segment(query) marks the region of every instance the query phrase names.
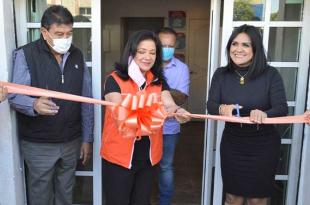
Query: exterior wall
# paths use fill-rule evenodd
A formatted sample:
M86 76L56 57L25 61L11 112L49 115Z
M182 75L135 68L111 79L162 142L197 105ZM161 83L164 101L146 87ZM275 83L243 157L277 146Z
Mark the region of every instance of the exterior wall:
M14 113L10 109L7 101L0 103L0 134L1 132L0 141L0 204L3 205L9 204L10 205L19 205L24 204L24 196L23 181L20 156L18 146L18 141L16 133L16 125ZM0 60L1 64L0 69L0 81L6 81L9 79L11 67L11 56L12 52L15 47L14 20L13 22L13 1L0 1L0 46L1 44L0 53Z
M310 188L310 137L310 126L305 124L304 129L303 142L302 146L301 161L300 171L299 182L299 189L297 199L298 205L302 205L309 204L310 200L310 196L309 192ZM310 26L308 22L310 21L310 0L304 0L304 5L305 9L304 16L304 20L305 22L303 30L304 34L309 41L310 30ZM307 92L307 96L306 109L310 111L310 80L310 54L309 50L305 54L307 57L308 55L307 62L304 63L308 66L308 71L307 76L308 74ZM308 40L306 43L308 48L310 48L310 43Z
M302 156L301 165L300 180L298 198L298 205L301 205L308 204L310 200L309 189L310 191L310 174L309 176L310 170L310 126L305 125L304 134L303 145ZM307 106L306 105L307 110L310 110L310 82L308 79L308 83ZM309 65L310 63L310 53L309 55ZM309 72L310 70L310 64L309 66Z
M43 6L44 5L48 4L47 5L61 4L66 7L71 9L68 10L70 10L73 16L75 16L79 14L80 12L79 8L82 7L86 7L88 8L91 4L91 0L68 0L64 1L60 0L47 0L46 2L42 1Z
M115 16L134 17L156 17L163 13L167 14L169 10L186 10L188 18L209 18L208 13L210 12L205 12L206 1L201 0L194 6L185 0L170 0L172 1L161 0L157 1L158 5L153 2L148 2L136 0L131 1L129 6L118 7L123 4L121 0L104 0L102 13L105 27L102 29L110 29L111 45L111 51L116 53L106 56L106 65L111 65L118 57L120 50L120 20ZM22 168L18 146L18 139L16 133L16 126L14 112L10 110L8 103L5 101L0 104L0 205L16 205L25 204L25 197L24 192ZM0 60L1 64L0 69L0 81L8 81L10 75L11 65L11 53L15 46L15 40L13 16L13 1L0 1ZM307 204L310 200L309 192L310 188L310 126L305 126L304 133L302 157L300 172L300 176L298 202L299 205ZM307 108L310 109L310 83L308 80L308 95ZM145 7L152 8L157 8L151 11L144 9ZM309 4L310 0L304 0ZM137 3L140 6L136 8ZM173 6L177 3L177 7ZM108 59L112 59L110 63Z

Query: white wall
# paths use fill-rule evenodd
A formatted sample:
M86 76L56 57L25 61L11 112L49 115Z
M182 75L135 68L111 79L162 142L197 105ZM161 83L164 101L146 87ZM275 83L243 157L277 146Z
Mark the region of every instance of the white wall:
M18 140L16 134L16 126L14 113L10 109L7 101L0 103L0 175L0 205L19 205L24 204L24 194L22 172L20 166L20 156L18 146ZM13 8L12 1L0 1L0 60L1 64L0 69L0 81L7 81L10 75L11 61L11 54L15 46L15 40L13 16Z
M305 124L303 143L301 157L300 177L299 180L298 201L298 205L305 205L310 203L310 147L310 126ZM303 18L305 23L303 29L303 34L308 41L305 40L304 42L306 49L300 53L301 56L305 55L304 59L307 61L303 64L305 69L306 65L310 70L310 45L309 39L310 31L310 24L308 23L310 20L310 0L305 0L304 3L304 14ZM308 77L308 89L306 107L307 110L310 110L310 85L309 76ZM309 71L309 69L307 74L309 75Z
M120 17L165 17L166 26L168 23L168 11L175 10L181 10L186 12L187 23L191 19L209 19L210 3L208 0L159 0L154 1L142 0L102 0L102 11L103 35L108 35L108 37L104 36L102 43L108 47L108 51L104 51L103 56L103 64L105 71L111 70L114 62L119 60L119 58L121 51L121 32Z

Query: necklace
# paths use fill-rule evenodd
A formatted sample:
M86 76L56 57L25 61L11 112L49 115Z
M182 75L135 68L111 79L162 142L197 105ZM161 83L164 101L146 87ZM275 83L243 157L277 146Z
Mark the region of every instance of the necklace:
M248 73L248 71L243 75L242 75L236 70L234 70L240 78L239 81L240 85L244 85L245 83L245 77Z

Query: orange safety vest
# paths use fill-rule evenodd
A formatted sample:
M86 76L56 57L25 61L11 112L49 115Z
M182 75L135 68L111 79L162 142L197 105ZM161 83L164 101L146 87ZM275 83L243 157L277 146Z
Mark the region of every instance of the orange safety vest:
M119 133L117 125L116 120L113 120L112 113L111 109L107 108L105 111L104 127L102 135L102 141L100 153L101 157L110 162L130 169L131 167L134 150L134 144L137 138L125 138ZM150 152L149 150L151 164L154 165L160 161L162 156L163 142L162 129L154 135L149 136L150 142ZM117 72L112 72L111 75L116 81L120 88L122 93L127 94L125 93L136 94L139 90L138 86L130 79L125 81L120 78L116 73ZM145 89L146 93L156 93L160 94L162 90L162 85L152 85L151 83L153 80L154 76L149 70L146 74L146 85Z

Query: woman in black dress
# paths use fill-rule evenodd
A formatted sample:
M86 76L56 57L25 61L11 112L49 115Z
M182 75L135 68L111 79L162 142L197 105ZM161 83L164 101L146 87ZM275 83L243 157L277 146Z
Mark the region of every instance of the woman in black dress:
M281 142L280 136L274 125L261 124L266 117L277 117L287 115L288 109L283 82L281 77L277 70L267 64L266 56L264 50L260 33L258 29L252 26L246 25L242 25L234 30L229 40L226 48L228 63L225 67L218 68L213 76L207 105L209 114L228 116L236 115L237 106L240 108L240 116L250 116L250 120L256 124L251 124L225 123L225 127L222 138L220 151L221 155L221 165L223 184L223 189L225 193L225 205L242 205L246 199L248 205L266 205L268 198L272 195L276 169L279 159L280 146Z

